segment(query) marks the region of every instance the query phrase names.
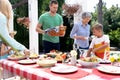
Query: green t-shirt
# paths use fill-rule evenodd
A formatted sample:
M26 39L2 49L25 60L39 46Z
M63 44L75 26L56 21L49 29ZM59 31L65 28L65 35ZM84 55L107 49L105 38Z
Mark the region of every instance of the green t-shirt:
M62 16L61 16L58 14L54 15L56 16L51 16L49 12L47 12L43 14L39 17L39 23L42 24L42 29L45 30L49 28L53 28L57 26L59 26L64 23L63 22ZM50 36L46 34L43 34L42 40L48 41L54 43L59 43L59 36Z

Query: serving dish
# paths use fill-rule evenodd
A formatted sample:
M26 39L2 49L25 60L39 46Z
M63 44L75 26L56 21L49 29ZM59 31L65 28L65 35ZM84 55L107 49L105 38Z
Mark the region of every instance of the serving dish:
M96 57L85 57L87 58L78 59L77 62L83 67L96 67L99 63L99 62Z
M50 59L45 59L41 60L38 60L37 63L39 66L44 67L49 67L53 66L58 62L56 60L52 59L48 60Z

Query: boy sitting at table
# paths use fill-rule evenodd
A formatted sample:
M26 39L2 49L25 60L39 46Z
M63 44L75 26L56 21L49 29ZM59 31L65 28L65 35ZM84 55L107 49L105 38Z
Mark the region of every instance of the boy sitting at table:
M109 36L108 35L104 35L103 30L103 25L98 23L94 25L93 24L92 31L94 36L95 34L95 37L93 38L88 51L87 53L87 57L88 57L92 54L91 53L100 58L102 59L106 58L107 60L109 56L110 47L110 43Z

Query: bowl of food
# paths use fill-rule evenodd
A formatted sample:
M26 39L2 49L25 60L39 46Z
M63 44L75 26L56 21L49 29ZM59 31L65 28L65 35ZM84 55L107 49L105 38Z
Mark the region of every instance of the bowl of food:
M58 62L56 60L52 59L39 59L37 62L38 65L42 67L49 67L53 66Z
M85 58L84 58L77 60L79 64L83 67L95 67L99 64L99 60L95 57L87 57Z

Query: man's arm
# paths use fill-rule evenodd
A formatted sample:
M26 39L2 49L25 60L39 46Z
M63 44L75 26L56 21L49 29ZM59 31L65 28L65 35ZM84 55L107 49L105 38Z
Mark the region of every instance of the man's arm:
M45 31L41 29L42 24L40 24L38 23L36 27L36 31L41 34L44 34L45 32Z

